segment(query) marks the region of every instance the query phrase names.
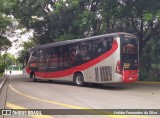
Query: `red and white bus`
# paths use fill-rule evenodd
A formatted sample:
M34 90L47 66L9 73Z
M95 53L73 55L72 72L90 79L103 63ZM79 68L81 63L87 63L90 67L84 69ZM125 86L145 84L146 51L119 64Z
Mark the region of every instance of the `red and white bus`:
M85 82L88 83L96 83L101 84L105 83L124 82L133 82L138 80L138 40L135 35L127 33L109 33L111 34L106 34L87 38L79 39L64 41L53 43L42 45L40 45L29 50L24 57L24 74L26 77L31 78L35 81L39 79L46 80L59 80L72 81L79 86L83 86Z

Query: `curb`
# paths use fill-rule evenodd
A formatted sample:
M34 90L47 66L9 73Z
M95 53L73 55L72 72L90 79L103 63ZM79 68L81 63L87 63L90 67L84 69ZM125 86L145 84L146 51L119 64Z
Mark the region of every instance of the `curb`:
M160 84L160 82L155 82L143 81L139 81L135 83L149 84Z
M2 82L1 84L0 82L0 90L1 90L4 84L8 77L8 76L4 78Z

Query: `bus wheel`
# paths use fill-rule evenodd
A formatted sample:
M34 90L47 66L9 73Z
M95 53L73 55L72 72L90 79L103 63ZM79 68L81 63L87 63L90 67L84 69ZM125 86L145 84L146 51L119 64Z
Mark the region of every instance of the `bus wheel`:
M37 82L37 80L35 74L33 72L32 76L31 76L33 81L36 82Z
M74 81L75 85L79 86L83 86L84 84L84 78L82 74L80 73L78 73L74 75Z

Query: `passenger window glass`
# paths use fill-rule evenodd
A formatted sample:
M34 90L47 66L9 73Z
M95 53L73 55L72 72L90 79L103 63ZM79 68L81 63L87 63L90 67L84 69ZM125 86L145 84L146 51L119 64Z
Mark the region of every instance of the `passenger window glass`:
M38 51L33 52L32 56L37 57L39 57L39 50L36 50Z

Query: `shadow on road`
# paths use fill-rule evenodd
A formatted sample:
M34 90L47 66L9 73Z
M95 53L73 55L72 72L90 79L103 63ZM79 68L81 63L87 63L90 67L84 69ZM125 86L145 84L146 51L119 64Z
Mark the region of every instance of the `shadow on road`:
M81 88L85 88L99 89L108 90L112 90L119 91L124 90L122 91L127 90L131 90L129 89L133 90L133 89L137 90L145 88L149 89L153 88L151 89L159 89L160 91L160 84L150 84L142 83L135 82L131 83L114 83L100 84L86 83L84 87ZM23 78L22 81L29 82L37 84L39 83L43 84L47 84L45 85L50 84L50 85L52 84L68 86L74 86L76 85L72 82L61 81L55 80L39 80L36 82L34 82L30 79Z
M88 88L99 89L114 90L126 90L131 89L133 88L123 83L115 83L101 84L87 83L81 88ZM26 82L37 83L38 84L39 83L43 84L42 83L47 85L48 84L64 85L67 86L65 85L72 86L76 86L73 82L59 81L55 80L57 81L53 80L39 80L36 82L34 82L30 79L26 79Z

